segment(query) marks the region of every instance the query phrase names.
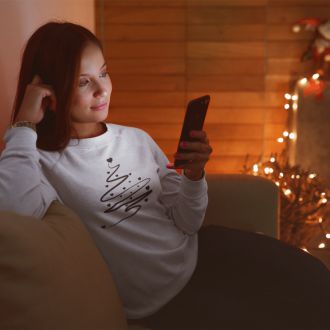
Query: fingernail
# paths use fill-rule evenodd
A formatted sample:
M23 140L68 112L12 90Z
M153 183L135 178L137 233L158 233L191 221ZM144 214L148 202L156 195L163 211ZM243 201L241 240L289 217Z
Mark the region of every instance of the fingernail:
M169 169L171 169L172 168L174 164L170 163L169 163L165 166Z

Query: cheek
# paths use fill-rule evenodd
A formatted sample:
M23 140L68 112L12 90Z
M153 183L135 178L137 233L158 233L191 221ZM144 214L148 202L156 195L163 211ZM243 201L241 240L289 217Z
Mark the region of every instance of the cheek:
M77 94L73 96L72 103L72 110L74 111L76 109L80 109L84 107L89 106L89 98L85 96L78 94Z

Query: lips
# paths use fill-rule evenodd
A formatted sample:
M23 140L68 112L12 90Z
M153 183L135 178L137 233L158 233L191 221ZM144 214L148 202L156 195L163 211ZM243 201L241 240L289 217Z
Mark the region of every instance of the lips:
M100 104L96 106L91 107L92 110L97 111L105 109L107 105L106 101L105 103Z

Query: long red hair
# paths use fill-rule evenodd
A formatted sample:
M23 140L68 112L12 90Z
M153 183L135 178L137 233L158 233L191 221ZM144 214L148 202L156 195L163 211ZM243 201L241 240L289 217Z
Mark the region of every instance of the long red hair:
M69 109L71 105L73 90L77 84L80 63L82 51L88 43L92 43L96 45L103 51L101 43L93 33L84 27L79 25L67 22L49 22L36 30L27 43L23 54L13 111L12 122L16 119L23 99L26 88L36 74L40 76L43 84L51 85L54 90L56 101L56 108L54 112L47 107L43 120L37 124L37 147L41 149L52 151L58 151L64 149L67 145L70 139L71 133L71 118Z

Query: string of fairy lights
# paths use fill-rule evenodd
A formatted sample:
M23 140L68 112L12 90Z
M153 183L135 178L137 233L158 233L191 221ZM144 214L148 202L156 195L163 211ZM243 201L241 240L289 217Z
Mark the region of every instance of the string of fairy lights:
M330 198L329 191L325 188L321 179L317 173L308 171L301 169L299 165L290 165L288 159L288 146L293 143L297 138L297 134L295 126L282 132L282 136L277 138L277 143L284 144L281 155L271 154L269 160L253 164L249 169L245 164L243 172L266 177L273 181L279 188L281 200L281 208L280 212L281 222L281 231L280 238L285 241L301 248L309 253L307 246L312 236L321 231L321 238L317 245L318 248L322 249L330 246L330 232L326 228L325 210ZM315 73L310 77L303 77L297 81L293 92L286 92L284 95L284 103L283 107L285 111L292 111L291 115L298 110L298 87L305 88L311 83L316 84L322 83L322 77L319 73ZM288 121L288 126L292 126L290 122Z

